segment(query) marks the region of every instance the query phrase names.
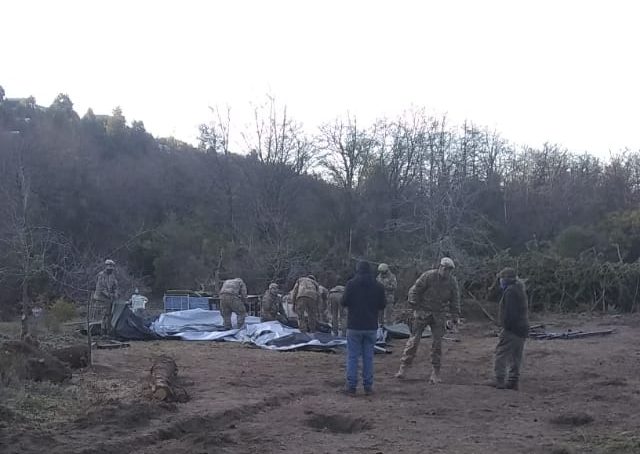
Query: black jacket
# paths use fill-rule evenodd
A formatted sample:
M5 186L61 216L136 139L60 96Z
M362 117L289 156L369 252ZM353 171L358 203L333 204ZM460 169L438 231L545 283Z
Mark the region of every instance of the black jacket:
M504 291L502 299L500 303L500 316L501 324L504 329L513 333L520 337L524 338L528 337L529 326L527 302L527 296L523 282L519 280L512 280Z
M384 288L376 279L372 272L367 262L359 262L356 274L352 279L347 282L344 294L342 300L342 305L348 309L347 328L355 330L376 330L378 327L378 315L379 311L383 310L386 304Z

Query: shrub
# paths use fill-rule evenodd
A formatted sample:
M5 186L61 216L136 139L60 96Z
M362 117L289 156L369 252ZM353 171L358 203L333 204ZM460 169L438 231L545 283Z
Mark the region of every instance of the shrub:
M59 298L50 308L49 312L57 321L61 323L69 321L73 319L76 315L76 309L75 305L71 302L65 299Z

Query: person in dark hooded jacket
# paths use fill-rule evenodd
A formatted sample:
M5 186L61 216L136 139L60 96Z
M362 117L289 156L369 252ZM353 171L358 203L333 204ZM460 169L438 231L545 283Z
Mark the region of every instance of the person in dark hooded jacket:
M356 274L346 285L342 301L342 305L347 308L347 353L346 392L351 395L355 395L358 382L358 370L360 356L363 364L362 377L365 394L370 395L373 391L374 369L373 365L374 349L377 337L378 315L385 308L385 294L384 287L377 281L368 262L362 261L357 264Z
M502 297L500 304L500 321L502 329L495 352L495 386L499 389L510 389L517 390L519 386L519 380L525 342L528 336L529 326L527 304L527 296L524 284L517 276L516 271L512 268L505 268L498 274Z

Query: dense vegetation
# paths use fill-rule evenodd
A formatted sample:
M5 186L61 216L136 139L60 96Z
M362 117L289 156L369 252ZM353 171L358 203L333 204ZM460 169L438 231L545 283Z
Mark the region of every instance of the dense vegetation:
M451 255L458 264L457 273L467 292L482 298L499 267L513 263L527 279L534 307L569 309L580 306L634 308L638 294L640 243L640 152L623 151L603 161L589 154L573 154L552 143L537 149L513 145L496 133L469 123L456 126L418 110L363 126L349 116L307 131L271 99L256 111L255 126L241 133L243 146L235 148L229 137L233 124L226 111L213 110L211 122L201 127L201 142L197 148L173 139L154 139L139 120L128 123L119 107L109 116L76 113L69 97L61 93L48 108L37 105L35 99L8 99L0 87L0 304L9 313L22 300L54 300L61 294L84 299L105 257L117 259L125 287L142 286L158 295L168 288L211 287L216 277L243 276L252 293L262 292L271 279L289 288L299 273L313 271L327 287L347 279L355 257L390 263L399 276L403 292L419 272L433 265L441 255Z

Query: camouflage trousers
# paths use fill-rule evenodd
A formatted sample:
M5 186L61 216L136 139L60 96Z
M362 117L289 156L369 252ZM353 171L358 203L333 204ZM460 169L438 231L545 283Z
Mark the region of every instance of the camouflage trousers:
M288 324L288 318L283 314L274 310L264 310L261 314L260 319L261 317L261 322L278 321L284 324Z
M443 314L423 314L415 313L413 319L411 330L411 334L407 342L401 358L401 364L404 366L410 366L415 358L423 333L427 326L430 326L432 335L431 360L433 368L439 369L441 365L442 347L442 340L445 330L445 318Z
M318 303L315 299L308 297L298 297L294 303L294 310L298 318L298 323L300 331L305 332L317 332L318 328Z
M224 328L228 330L232 329L232 324L231 317L233 312L235 312L237 316L237 327L240 328L245 324L245 320L247 313L246 308L240 297L230 294L222 293L224 294L220 294L220 309L223 320Z
M100 300L92 299L89 318L90 322L101 322L101 335L109 335L111 331L112 305L112 301L108 300Z
M394 320L392 320L393 311L393 307L395 302L394 294L386 294L385 298L386 302L384 310L379 312L378 321L379 325L381 326L393 324Z
M503 329L500 334L498 343L495 350L495 361L494 365L496 381L498 383L504 383L506 377L506 381L512 383L517 383L519 379L521 365L523 356L524 346L526 339L518 336L511 332Z
M332 334L337 336L339 334L344 337L346 336L347 311L345 307L341 305L342 293L334 293L329 295L329 304L331 312L331 320Z

